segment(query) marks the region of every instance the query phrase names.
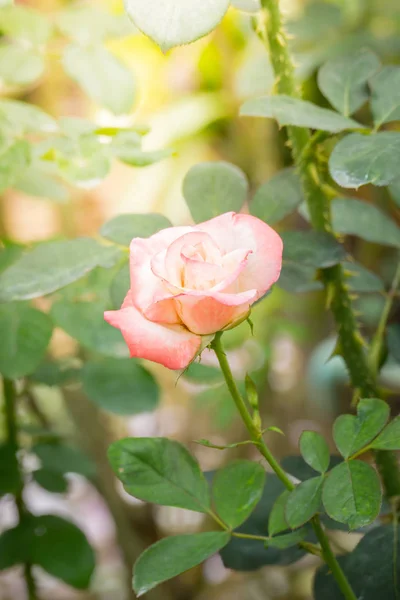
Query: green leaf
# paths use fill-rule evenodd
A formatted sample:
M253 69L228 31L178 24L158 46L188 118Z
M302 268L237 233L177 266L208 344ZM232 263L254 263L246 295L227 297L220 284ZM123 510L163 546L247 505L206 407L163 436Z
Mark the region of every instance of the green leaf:
M240 114L244 116L263 117L276 119L281 127L288 125L302 127L307 127L335 133L348 129L356 129L363 128L363 125L353 120L343 116L331 110L320 107L307 101L305 101L285 95L277 95L273 96L267 96L249 100L241 107Z
M331 176L338 185L345 188L356 188L371 183L376 186L385 186L398 179L398 157L400 153L400 132L386 131L370 135L363 135L355 132L343 138L335 147L329 159L329 168Z
M126 438L112 444L109 449L109 459L115 473L130 494L142 500L168 506L175 506L199 512L208 512L210 507L210 499L208 485L197 462L181 444L165 438Z
M395 204L399 207L400 207L400 180L396 180L389 186L389 190Z
M196 224L230 211L239 212L245 202L248 190L248 183L244 174L239 168L229 163L219 161L196 164L186 175L183 184L183 194L192 216Z
M0 572L9 568L28 561L29 544L32 540L32 536L31 529L24 523L13 528L3 531L0 536Z
M24 42L28 42L33 45L40 46L47 42L52 32L52 28L49 19L39 12L28 7L20 5L11 5L0 8L0 31L7 36Z
M366 293L383 292L385 288L382 280L374 273L362 265L356 262L344 261L342 264L345 272L349 288L352 292L361 293Z
M219 368L195 362L190 364L188 368L184 371L183 376L191 382L201 384L207 384L207 385L219 383L223 382L223 376Z
M38 366L42 360L47 348L52 334L53 326L51 321L47 315L25 304L11 303L0 305L0 326L2 343L0 345L0 371L3 376L12 379L16 379L32 373Z
M256 12L261 9L261 5L260 0L231 0L231 5L240 10L247 12Z
M389 406L383 401L379 399L362 399L357 406L357 416L347 414L339 416L336 420L333 427L333 436L337 447L344 458L348 458L368 445L379 433L388 421L390 412Z
M22 482L20 476L18 461L15 453L15 449L9 444L2 444L0 447L0 498L7 494L15 494L20 491Z
M63 474L48 470L44 469L39 469L33 472L33 477L34 481L44 489L52 493L57 493L64 494L68 489L68 482L65 478Z
M387 342L389 351L391 355L396 361L396 362L400 363L400 324L391 324L387 329Z
M68 75L79 83L83 90L96 102L117 115L128 113L132 108L135 97L135 83L130 69L121 62L112 54L101 45L88 47L74 46L67 47L63 56L63 65Z
M32 83L36 80L43 74L45 66L42 56L38 53L33 52L32 49L27 49L14 45L5 44L0 46L0 79L9 85L26 85Z
M159 231L173 226L169 220L161 214L153 213L147 214L125 214L119 215L104 224L100 230L100 234L113 242L129 247L132 239L137 237L146 238L151 236Z
M304 550L296 546L282 550L275 547L266 548L263 542L250 539L242 539L233 537L229 543L220 553L226 568L242 571L253 571L265 565L288 565L298 560L305 554ZM238 528L237 532L253 535L268 536L268 521L271 510L279 496L283 493L285 488L275 474L268 474L262 497L255 509L246 522Z
M72 337L79 341L82 346L99 354L115 358L127 358L129 354L126 344L120 331L110 326L104 319L105 303L100 301L71 302L67 300L62 300L52 305L51 313L52 318L56 325L64 330Z
M287 456L282 459L281 464L285 471L293 476L298 479L302 481L315 477L315 472L304 460L302 456ZM332 468L338 464L342 463L342 458L333 454L330 458L330 468Z
M97 405L107 411L121 415L131 415L154 410L158 406L160 393L157 383L151 374L137 362L131 359L107 359L86 363L82 371L83 391Z
M396 526L390 525L375 527L363 536L356 547L351 553L339 558L339 562L357 597L364 600L374 600L381 598L388 600L397 600L400 596L400 537ZM314 583L314 590L315 600L343 600L343 595L328 568L324 566L317 571Z
M275 224L293 212L303 199L301 184L299 178L293 169L284 169L275 175L258 189L250 204L250 211L252 215L262 220L271 225Z
M30 161L30 145L24 140L19 140L9 145L0 143L0 193L10 187L12 187L17 180L20 174L28 165Z
M84 46L94 43L100 42L105 39L126 36L135 33L135 29L128 19L125 15L114 15L96 6L82 5L75 5L60 12L57 17L57 26L64 35L70 38L78 44Z
M77 473L90 479L96 474L96 467L90 458L81 452L78 448L57 443L40 443L33 446L32 451L41 461L42 468L49 472L62 475L69 473Z
M398 416L391 421L371 444L372 448L382 450L400 450L400 416Z
M306 463L310 465L314 470L324 474L329 469L330 457L329 448L326 441L321 434L313 431L304 431L301 435L299 444L301 453Z
M11 245L0 249L0 272L4 271L7 268L17 260L20 256L23 250L23 247L18 245Z
M392 65L383 67L370 81L371 93L371 108L374 118L375 126L379 127L383 124L388 122L400 120L400 68Z
M283 262L282 269L280 277L277 283L278 286L290 293L302 293L320 290L323 290L323 285L321 281L316 280L316 268L296 263L288 262Z
M268 526L268 530L269 536L273 536L284 531L286 531L289 527L285 515L286 504L290 494L290 490L285 490L277 499L274 504L269 515Z
M322 487L324 480L324 476L309 479L299 484L290 494L286 502L285 515L288 524L293 530L303 525L313 517L319 510L321 505Z
M348 462L344 462L337 466L328 474L323 487L322 500L327 513L332 519L349 525L351 530L372 523L378 516L380 509L382 496L379 478L374 469L368 464L358 460L353 460Z
M108 268L114 265L120 254L118 249L101 245L91 238L79 238L75 240L47 242L40 244L22 256L0 275L0 302L6 302L14 300L22 300L36 298L53 292L73 282L78 280L98 266Z
M164 149L152 151L143 151L141 148L141 138L136 131L121 131L113 138L109 146L109 149L112 156L133 167L143 167L148 166L163 159L170 157L172 154L172 149Z
M304 540L307 535L307 528L302 528L293 532L274 537L269 539L266 543L266 547L274 547L280 549L285 549L293 546L298 544Z
M110 296L112 303L113 309L120 309L130 287L130 267L128 262L117 272L111 283L110 290Z
M140 556L134 567L133 588L138 598L161 583L170 579L196 566L211 556L215 554L229 542L230 536L229 532L207 532L190 535L182 535L164 538L151 546Z
M330 60L319 70L318 77L318 85L323 94L327 98L334 108L346 116L349 116L359 109L369 98L368 81L373 74L379 69L380 65L379 59L372 51L365 49L361 49L353 54L344 56L335 57Z
M236 460L217 472L213 481L212 493L214 502L215 509L218 515L227 525L233 529L237 527L247 519L259 501L263 491L265 480L265 472L263 467L257 463L245 460ZM236 494L231 494L233 488Z
M55 120L42 110L35 106L27 103L14 100L10 100L0 99L0 122L3 127L3 122L16 135L22 135L26 133L37 132L53 132L57 130L57 125Z
M334 237L326 233L313 231L288 231L281 234L283 242L283 262L297 263L302 266L318 268L326 268L339 263L346 256L346 252L342 245L338 243Z
M164 52L173 47L190 43L204 36L214 29L222 19L229 6L229 0L204 0L200 3L196 0L175 0L174 4L162 2L158 0L126 0L125 8L135 25L146 35L156 42Z
M353 198L337 198L332 201L331 207L334 232L349 235L354 235L370 242L391 246L400 247L400 229L393 220L379 209L373 205Z
M36 197L48 199L61 203L66 203L69 197L68 190L50 171L44 161L36 161L25 169L14 183L13 187L29 195Z

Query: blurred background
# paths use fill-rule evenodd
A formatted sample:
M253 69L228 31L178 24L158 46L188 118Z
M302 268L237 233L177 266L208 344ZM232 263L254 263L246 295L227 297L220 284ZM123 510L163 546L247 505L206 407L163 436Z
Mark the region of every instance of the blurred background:
M182 195L182 181L189 168L200 161L226 160L240 167L250 180L250 200L256 189L291 161L284 134L271 120L239 119L238 108L245 99L272 91L274 80L265 49L253 30L251 15L231 9L216 31L202 40L165 54L124 20L121 3L101 0L83 6L99 9L98 19L122 16L116 36L109 35L104 45L132 73L132 108L116 116L97 101L92 82L82 91L82 77L90 82L89 73L77 77L73 65L66 69L64 50L72 37L89 35L98 26L93 19L61 19L59 15L77 6L61 0L33 0L19 5L37 10L59 27L41 52L38 75L19 78L7 68L7 59L0 54L0 97L29 101L53 116L89 119L100 128L133 126L144 132L143 152L173 152L150 166L129 166L116 160L105 178L98 176L66 185L66 199L56 200L22 185L3 191L0 201L0 235L8 244L23 245L61 237L96 236L103 223L120 214L156 212L167 216L174 225L192 222ZM155 364L146 365L158 384L154 410L121 409L89 398L77 379L65 377L63 384L52 368L61 364L63 372L77 370L84 359L97 351L57 326L53 333L46 364L30 378L29 387L19 408L22 430L23 462L27 475L25 501L34 514L50 513L66 516L82 528L95 550L97 564L90 591L79 592L35 568L41 600L126 600L134 597L130 591L131 565L144 548L164 535L200 531L205 527L204 516L179 509L149 506L128 496L114 479L105 454L110 441L123 436L168 436L187 444L205 471L212 471L234 457L257 458L249 445L222 452L193 443L203 437L220 446L246 439L212 357L204 354L202 364L180 377ZM250 370L261 391L261 404L265 425L281 428L286 435L268 432L269 442L279 457L297 454L298 435L307 428L330 434L331 422L352 400L341 358L329 360L335 344L332 324L321 291L286 290L277 286L268 298L253 310L254 337L245 323L224 337L238 381ZM323 106L328 105L316 86L316 72L326 59L365 47L374 50L384 63L400 63L400 5L398 0L336 0L321 2L281 0L299 78L307 98ZM318 560L310 556L288 566L267 565L255 571L230 571L218 556L149 595L154 600L237 600L310 599L313 570ZM68 487L60 493L52 493L28 475L36 469L38 456L29 451L33 435L34 443L62 439L76 449L75 465L63 468ZM354 257L389 283L395 258L389 250L352 238L348 243ZM385 298L379 286L356 299L365 331L374 326ZM21 600L26 596L21 568L0 572L0 600ZM69 290L69 298L101 293L102 275L93 274ZM0 531L12 526L18 517L11 497L0 499ZM400 369L390 364L382 372L385 385L400 393ZM278 230L306 227L300 213L279 222ZM337 544L350 549L358 539L358 534L338 534ZM374 200L385 206L385 192L363 188L363 198L379 194ZM45 312L50 308L48 299L35 302Z

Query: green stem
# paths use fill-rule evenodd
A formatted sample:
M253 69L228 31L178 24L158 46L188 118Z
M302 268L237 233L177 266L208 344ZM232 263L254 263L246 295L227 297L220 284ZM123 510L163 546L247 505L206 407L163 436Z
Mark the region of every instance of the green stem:
M4 379L3 384L5 408L5 415L8 443L16 455L19 449L17 424L15 404L16 404L16 394L14 382L8 379ZM32 565L27 562L24 566L24 574L29 600L37 600L36 586L32 571ZM26 517L29 514L25 506L23 498L23 484L22 482L20 488L15 495L15 501L17 508L20 522L22 522ZM22 472L19 479L23 482Z
M322 271L322 277L338 331L340 349L348 370L353 387L364 397L378 397L378 392L375 373L370 367L365 349L366 345L359 331L354 313L344 270L340 264ZM325 182L317 167L318 163L315 145L310 144L311 136L308 128L288 126L287 130L292 149L293 157L301 179L312 225L315 230L333 234L330 210L330 198L325 192ZM294 68L289 51L286 34L283 28L278 0L261 0L262 8L260 15L258 32L269 48L271 61L276 77L277 92L301 99L301 94L295 83ZM381 451L375 453L377 466L380 472L387 497L400 496L400 472L394 452Z
M221 341L222 331L216 334L211 346L216 355L227 385L238 410L254 444L268 463L278 477L290 492L294 489L295 485L291 480L275 458L267 446L262 438L262 433L253 422L251 415L241 394L235 381ZM329 541L321 525L319 517L315 516L311 521L314 531L322 549L323 557L335 578L346 600L357 600L346 577L330 547Z

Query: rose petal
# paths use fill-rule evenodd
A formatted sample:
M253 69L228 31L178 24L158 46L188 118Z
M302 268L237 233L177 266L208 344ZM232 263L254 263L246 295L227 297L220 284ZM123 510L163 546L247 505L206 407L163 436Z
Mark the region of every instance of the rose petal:
M187 367L201 349L202 341L201 337L188 331L180 325L163 325L147 320L137 309L133 304L131 293L129 292L123 304L123 308L118 311L111 311L105 312L104 317L107 322L120 330L129 348L131 356L150 360L161 364L170 369L177 370Z
M200 298L183 294L176 299L177 311L183 322L191 331L200 335L205 335L215 333L227 327L248 314L250 307L250 303L235 305L231 305L223 304L214 298L210 297Z

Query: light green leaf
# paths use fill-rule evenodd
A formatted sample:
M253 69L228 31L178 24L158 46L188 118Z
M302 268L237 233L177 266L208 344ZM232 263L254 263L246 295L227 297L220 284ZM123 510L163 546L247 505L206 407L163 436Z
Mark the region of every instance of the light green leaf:
M99 234L113 242L129 247L132 239L138 237L143 238L147 238L161 230L172 226L169 220L161 214L153 213L147 214L128 214L118 215L103 225Z
M321 503L322 487L324 480L324 476L309 479L299 484L290 494L286 502L285 515L288 524L293 530L303 525L308 521L319 511Z
M297 545L304 540L307 534L307 528L302 528L293 532L281 535L271 538L265 543L266 547L272 547L280 549L285 549Z
M10 145L0 143L0 193L14 185L20 175L29 164L30 160L30 145L24 140L20 140L14 142Z
M241 10L247 12L256 12L260 10L261 8L261 4L260 0L231 0L231 5L239 10Z
M278 286L290 293L302 293L320 290L323 290L323 284L316 279L316 272L315 267L312 267L296 263L288 262L283 262L282 269L280 277L277 283Z
M194 362L184 371L183 376L191 382L199 384L205 384L210 385L217 383L221 383L223 380L223 376L220 369L213 366L206 365L201 363Z
M354 235L370 242L391 246L400 247L400 229L392 219L378 208L373 205L354 198L337 198L332 201L331 205L333 226L334 231L346 235Z
M328 514L332 519L349 525L350 529L355 529L372 523L378 516L381 504L381 490L379 478L374 469L366 463L357 460L353 460L348 462L344 462L334 468L328 475L324 484L322 497L324 506Z
M133 588L138 598L161 583L170 579L196 566L211 556L215 554L229 542L230 536L229 532L206 532L192 535L183 535L164 538L148 548L139 558L134 566Z
M0 121L3 127L3 123L16 135L22 135L26 133L37 132L53 132L57 130L57 124L55 120L42 110L35 106L21 101L0 99Z
M342 56L333 58L326 63L319 71L318 76L318 82L319 88L335 109L336 109L347 117L356 111L368 100L369 92L367 83L370 78L380 68L380 62L378 57L372 52L366 49L362 49L350 55Z
M333 436L337 447L344 458L348 458L369 444L379 433L388 421L390 412L389 407L386 402L379 399L362 399L357 406L357 416L347 414L339 416L336 420L333 427Z
M204 0L200 3L196 0L176 0L173 4L159 0L125 0L125 7L130 17L139 30L156 42L162 50L166 51L173 47L193 42L207 34L215 28L225 15L229 5L229 0Z
M291 491L285 490L277 499L274 504L272 508L269 516L268 525L268 532L269 536L273 536L277 534L287 530L289 526L286 520L285 514L286 504Z
M219 517L230 527L234 529L246 520L260 500L263 491L265 480L265 470L261 465L255 462L244 460L237 460L227 465L222 469L218 470L213 480L212 493L215 509ZM234 488L236 494L231 494Z
M22 256L0 275L0 302L5 302L35 298L51 293L79 279L96 267L100 266L108 268L114 265L120 256L120 251L113 247L102 246L92 239L86 238L79 238L75 240L48 242L39 245Z
M117 115L127 113L132 109L135 95L135 85L131 71L112 54L102 46L92 46L88 47L72 46L66 48L63 58L63 65L66 71L83 89L93 100Z
M375 126L379 127L383 124L388 122L400 120L400 68L392 65L383 67L371 80L370 84L372 92L371 99L371 108L374 118Z
M355 121L328 109L322 108L310 102L284 95L276 95L274 96L267 96L249 100L241 107L240 115L244 116L263 117L276 119L281 127L288 125L317 129L334 133L348 129L358 129L364 127Z
M250 204L250 211L252 215L257 217L271 225L274 224L293 212L302 201L303 197L300 180L293 169L284 169L275 175L258 189Z
M398 158L400 154L400 132L387 131L369 135L362 135L358 133L351 134L342 139L335 147L329 159L329 168L331 176L338 185L345 188L356 188L369 183L378 186L385 186L398 179Z
M115 135L111 142L109 149L112 156L133 167L144 167L155 163L172 155L172 150L168 149L163 149L152 151L143 151L141 148L141 137L136 131L121 131Z
M344 261L342 265L344 269L347 280L347 284L352 292L361 293L365 293L384 292L384 285L382 280L374 273L362 265L356 262Z
M50 23L50 19L46 18L43 14L26 6L18 5L11 5L0 8L0 31L9 37L17 39L31 44L37 46L41 46L47 42L52 32L52 28Z
M13 185L13 187L31 196L52 200L56 202L63 203L67 202L69 196L67 188L50 172L45 162L41 161L36 161L25 169Z
M196 223L202 222L230 211L239 212L245 202L248 190L248 182L243 172L237 167L229 163L218 161L201 163L192 167L186 175L183 184L183 194L192 216Z
M82 371L83 392L97 405L107 411L124 416L153 411L159 403L160 392L156 381L150 373L137 362L131 359L107 359L86 363Z
M168 506L175 506L199 512L208 512L210 507L210 498L208 484L197 462L183 446L177 442L164 438L127 438L113 443L109 449L109 459L115 473L130 494L142 500Z
M301 453L306 463L315 470L321 473L325 473L328 470L330 461L330 454L328 445L322 435L313 431L304 431L301 436L299 444Z
M12 245L0 248L0 272L4 271L7 268L17 260L21 255L23 251L23 247L18 245Z
M105 39L125 36L135 33L135 28L125 15L114 15L96 6L82 5L76 5L60 12L57 18L57 26L63 34L82 46L100 42Z
M0 304L0 327L2 343L0 345L0 372L5 378L16 379L28 375L36 369L42 360L50 340L53 328L52 322L47 315L25 304L12 303L8 304Z
M96 466L88 456L81 452L78 448L60 443L46 443L42 442L32 447L32 452L38 457L41 462L42 468L49 472L63 475L69 473L76 473L84 476L87 478L93 478L96 473Z
M346 252L342 245L332 236L323 232L309 231L286 231L281 234L283 242L283 262L297 263L302 266L318 268L326 268L339 263L346 256Z
M38 79L43 74L45 66L42 56L38 53L33 52L32 49L25 49L15 45L7 45L0 45L0 80L9 85L26 85L31 83Z
M105 322L104 318L105 304L101 301L93 301L71 302L67 300L61 300L52 306L51 314L52 318L56 325L64 330L86 348L94 352L105 356L117 358L124 358L129 356L129 352L122 336L121 332Z
M376 449L383 450L400 450L400 416L398 416L391 421L372 443L371 446Z
M130 267L128 262L117 272L111 283L110 290L110 296L113 308L116 309L120 309L130 287Z

